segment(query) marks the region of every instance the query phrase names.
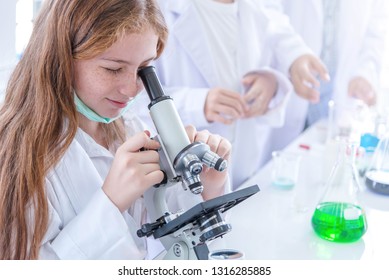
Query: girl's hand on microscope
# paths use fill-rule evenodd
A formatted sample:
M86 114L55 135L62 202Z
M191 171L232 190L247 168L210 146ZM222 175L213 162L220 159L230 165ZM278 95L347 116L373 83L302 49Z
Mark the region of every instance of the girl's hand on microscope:
M105 193L118 208L122 212L128 209L134 202L138 198L150 187L162 181L164 177L163 173L160 169L158 152L156 150L161 146L158 142L150 138L150 133L147 131L136 134L120 146L116 152L113 162L102 188Z
M224 159L229 160L231 152L231 143L226 139L218 135L212 134L206 130L198 131L192 126L187 126L186 129L188 135L191 142L197 141L202 142L208 145L210 149ZM224 187L227 180L228 175L227 171L220 172L209 168L204 166L203 172L201 173L200 178L204 188L202 195L205 200L220 196L224 193Z

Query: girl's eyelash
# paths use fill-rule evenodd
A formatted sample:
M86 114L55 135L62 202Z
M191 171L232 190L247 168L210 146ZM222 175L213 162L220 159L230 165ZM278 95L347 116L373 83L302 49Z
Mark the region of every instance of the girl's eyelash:
M109 72L113 74L118 74L121 70L121 68L117 69L103 68L105 69Z

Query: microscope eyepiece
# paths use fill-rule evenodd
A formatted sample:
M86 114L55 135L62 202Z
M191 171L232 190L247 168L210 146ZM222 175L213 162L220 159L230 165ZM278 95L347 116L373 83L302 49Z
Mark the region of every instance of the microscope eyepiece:
M156 74L155 69L153 66L148 66L142 68L138 70L138 74L142 81L151 101L155 100L161 97L165 96L165 95L159 80Z

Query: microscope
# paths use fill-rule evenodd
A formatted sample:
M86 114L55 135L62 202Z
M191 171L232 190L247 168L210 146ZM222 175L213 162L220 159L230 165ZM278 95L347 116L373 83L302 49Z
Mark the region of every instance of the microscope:
M228 162L210 150L209 146L201 142L195 142L191 143L172 100L169 96L165 95L153 65L139 69L138 74L142 81L150 99L149 110L158 134L152 138L160 143L159 153L161 169L164 173L164 178L162 182L150 188L144 195L151 223L143 224L137 232L138 237L153 236L156 240L158 237L166 250L159 258L164 259L186 260L190 259L207 260L209 255L208 242L216 238L221 237L233 228L223 220L223 213L259 191L259 187L256 185L199 203L185 212L181 211L174 213L169 211L166 200L166 192L167 188L181 182L183 189L199 196L204 189L199 177L204 165L221 172L225 171Z

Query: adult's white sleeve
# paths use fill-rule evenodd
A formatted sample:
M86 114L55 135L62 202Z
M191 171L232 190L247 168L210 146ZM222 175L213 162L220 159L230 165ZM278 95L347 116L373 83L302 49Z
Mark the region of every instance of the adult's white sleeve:
M288 16L284 13L281 2L278 0L268 0L264 1L257 1L257 6L262 7L263 11L262 15L267 18L268 22L268 30L267 28L269 42L274 52L275 61L273 66L289 77L289 70L294 61L299 57L305 54L313 54L313 52L306 44L300 35L296 32L291 24Z

